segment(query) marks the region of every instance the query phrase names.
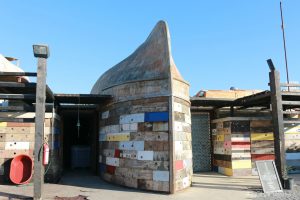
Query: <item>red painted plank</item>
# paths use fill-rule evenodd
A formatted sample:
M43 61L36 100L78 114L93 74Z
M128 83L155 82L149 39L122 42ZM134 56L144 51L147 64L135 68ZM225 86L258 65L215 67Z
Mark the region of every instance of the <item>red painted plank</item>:
M116 167L114 166L107 165L106 168L107 173L112 174L112 175L116 173L115 172Z
M230 144L235 145L250 145L252 143L248 142L233 142Z
M275 160L275 155L271 154L252 154L251 157L253 161L260 160Z
M115 152L114 157L116 158L120 158L120 150L119 149L115 149Z
M177 170L179 170L183 169L183 160L177 160L179 161L175 161L175 169Z

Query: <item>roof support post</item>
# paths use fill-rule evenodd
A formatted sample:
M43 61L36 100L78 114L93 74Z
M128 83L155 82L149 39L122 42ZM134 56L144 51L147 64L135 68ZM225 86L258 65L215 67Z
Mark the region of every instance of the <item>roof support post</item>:
M35 134L34 157L34 176L33 174L34 182L34 200L39 200L43 198L44 173L43 158L44 131L45 111L46 89L46 76L47 60L49 53L48 46L44 45L33 45L34 56L38 58L37 75L36 98L36 102L35 125Z
M270 84L271 97L272 113L272 117L274 137L275 157L275 162L280 179L283 186L285 185L284 183L287 178L286 160L285 153L285 144L284 127L283 114L282 99L280 83L280 74L275 68L273 64L271 59L270 58L267 62L269 66L270 70L269 74Z

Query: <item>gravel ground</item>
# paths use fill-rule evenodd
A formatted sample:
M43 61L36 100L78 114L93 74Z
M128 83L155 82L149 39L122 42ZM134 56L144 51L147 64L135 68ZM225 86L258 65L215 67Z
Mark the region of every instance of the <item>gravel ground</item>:
M256 198L253 199L256 200L300 200L300 174L296 174L298 175L292 175L292 178L294 178L295 184L293 190L284 190L284 192L280 193L267 194L263 193L261 189L256 190L257 194Z

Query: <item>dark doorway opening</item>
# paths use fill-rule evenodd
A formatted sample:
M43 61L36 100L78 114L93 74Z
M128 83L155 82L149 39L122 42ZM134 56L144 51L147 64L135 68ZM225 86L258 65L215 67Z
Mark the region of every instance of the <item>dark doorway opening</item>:
M62 118L63 136L63 158L64 170L83 169L87 170L95 174L97 173L98 141L98 115L96 110L78 110L74 109L72 110L63 110L60 114ZM77 130L79 126L79 131Z

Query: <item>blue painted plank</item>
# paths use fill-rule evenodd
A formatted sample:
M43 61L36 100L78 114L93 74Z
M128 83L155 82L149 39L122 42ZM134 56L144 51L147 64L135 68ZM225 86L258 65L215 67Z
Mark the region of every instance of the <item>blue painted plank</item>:
M286 153L286 160L300 160L300 153Z
M145 122L161 122L168 121L169 119L169 113L167 112L146 112L145 115Z
M218 172L218 166L213 166L212 169L212 171L217 172Z

